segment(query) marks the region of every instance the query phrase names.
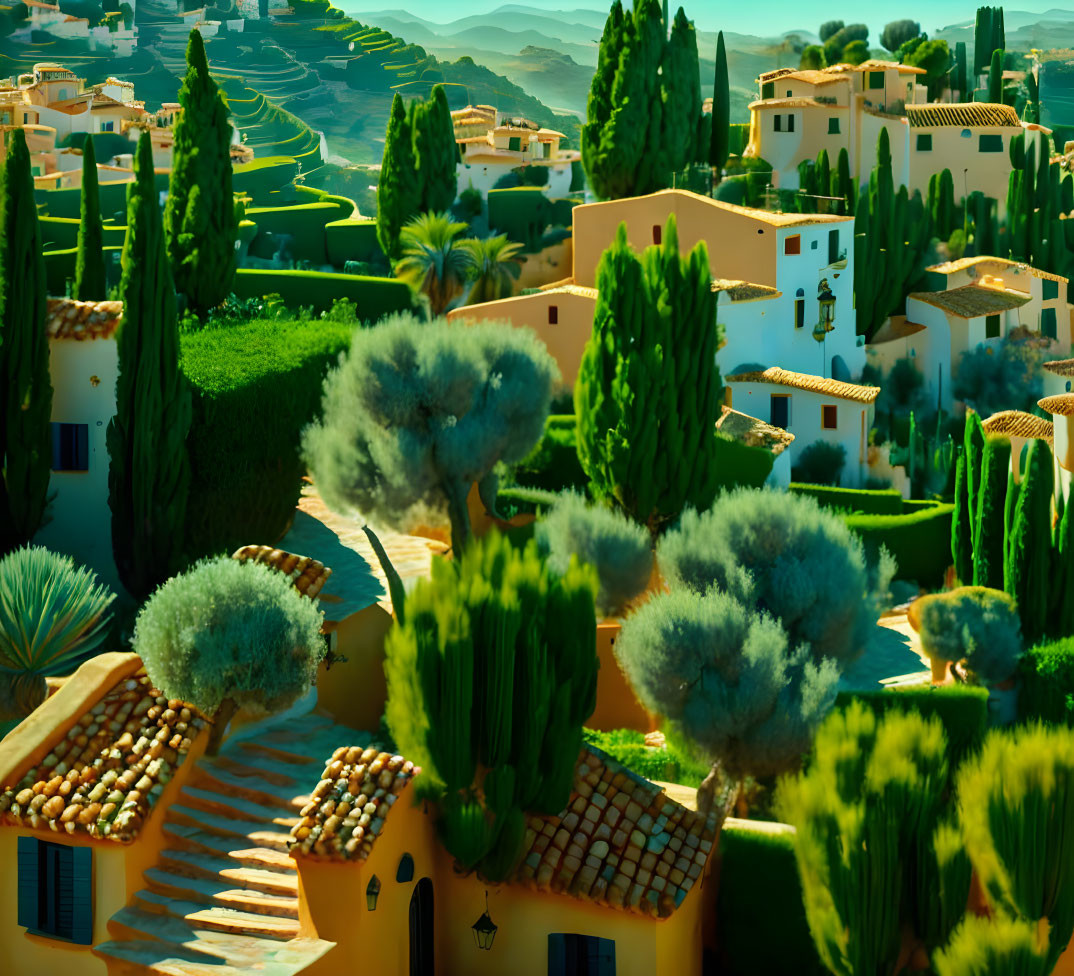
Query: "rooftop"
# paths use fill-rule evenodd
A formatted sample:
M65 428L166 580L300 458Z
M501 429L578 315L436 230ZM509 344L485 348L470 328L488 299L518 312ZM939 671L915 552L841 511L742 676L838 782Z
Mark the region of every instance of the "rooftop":
M904 107L910 127L962 126L991 126L1021 128L1021 123L1014 108L1004 104L970 102L968 103L933 104L923 105L908 104Z
M113 337L122 315L122 301L83 302L68 298L49 298L47 302L46 333L50 339L70 339L81 340Z
M738 280L726 279L713 279L712 284L712 291L719 293L727 294L732 302L775 298L783 294L775 287Z
M1053 440L1053 425L1051 421L1023 411L1015 410L1006 410L994 414L982 422L983 429L987 434L1032 439L1043 439L1049 441Z
M1044 398L1038 401L1038 405L1042 410L1055 416L1074 416L1074 393L1065 393Z
M904 316L894 315L876 332L868 345L877 345L887 342L906 338L926 330L925 325L908 321Z
M313 599L318 595L325 583L332 574L332 570L319 561L305 556L299 556L267 545L248 545L236 550L231 557L242 562L258 562L288 576L299 593Z
M1042 365L1045 370L1057 375L1068 378L1074 377L1074 359L1065 359L1046 362Z
M749 104L748 108L752 110L758 108L796 108L813 107L829 109L846 108L846 106L824 104L811 97L789 97L785 98L777 98L755 101Z
M1031 300L1025 293L976 284L970 284L944 291L911 293L908 297L928 304L965 319L999 313L1020 307Z
M987 265L1008 268L1015 268L1020 273L1024 273L1034 277L1062 282L1069 281L1065 277L1035 268L1027 264L995 256L981 255L966 257L953 261L949 261L927 267L927 271L948 275L956 273L978 265Z
M866 404L874 402L880 391L879 387L861 385L808 374L802 374L784 370L778 367L771 367L763 371L757 371L733 375L726 378L727 382L764 382L832 396Z

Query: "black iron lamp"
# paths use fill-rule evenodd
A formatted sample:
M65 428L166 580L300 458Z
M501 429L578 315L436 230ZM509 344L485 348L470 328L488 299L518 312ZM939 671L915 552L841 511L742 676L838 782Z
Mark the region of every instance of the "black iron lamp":
M378 877L374 874L371 878L366 888L367 909L370 911L375 911L378 898L381 888L381 884Z
M820 313L819 321L813 331L814 338L819 342L823 342L828 333L834 329L834 308L836 300L828 285L828 278L823 278L818 287L818 301Z
M485 896L485 911L472 927L475 937L477 948L485 950L491 950L498 927L492 921L488 911L487 890Z

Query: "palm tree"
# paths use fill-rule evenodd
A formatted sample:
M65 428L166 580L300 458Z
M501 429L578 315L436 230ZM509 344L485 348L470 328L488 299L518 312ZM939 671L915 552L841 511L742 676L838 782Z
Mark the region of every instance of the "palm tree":
M472 283L467 298L467 304L476 304L498 300L511 295L513 283L520 276L523 260L520 254L523 245L508 240L506 234L485 239L471 239L460 242L470 258Z
M466 224L453 221L447 213L423 213L410 220L400 231L402 257L394 264L396 277L407 281L427 305L430 317L440 316L458 304L466 289L471 261L468 253L457 237L468 228Z

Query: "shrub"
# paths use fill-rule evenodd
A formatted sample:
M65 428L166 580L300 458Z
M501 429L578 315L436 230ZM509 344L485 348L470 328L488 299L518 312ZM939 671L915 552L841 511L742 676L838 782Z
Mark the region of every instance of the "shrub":
M388 526L404 529L422 517L446 517L451 525L453 550L459 554L469 534L467 495L476 482L487 505L495 500L495 465L515 463L527 454L542 433L558 371L548 351L532 331L507 328L501 323L455 324L442 319L424 323L411 316L397 316L374 328L356 333L349 352L324 382L324 418L304 434L304 454L327 503L338 508L355 510Z
M828 656L843 666L860 656L872 636L893 567L887 555L880 554L874 567L868 567L863 547L838 516L822 510L816 502L806 497L763 490L741 489L725 494L704 515L687 510L676 529L668 533L656 548L660 568L671 587L686 587L700 593L714 585L750 608L771 614L787 632L791 647L807 643L818 661Z
M639 775L651 780L680 784L697 788L710 770L685 752L680 752L669 742L663 747L645 745L645 736L642 732L631 729L622 729L603 731L583 729L583 737L586 742L606 753L616 761Z
M1046 942L1042 943L1037 927L1022 920L997 915L990 918L968 914L952 934L949 944L934 955L933 964L937 976L1048 976L1053 971L1048 959Z
M555 505L559 498L557 493L535 488L509 487L498 491L496 498L496 510L503 519L509 520L520 514L529 514L540 515L549 510Z
M791 647L777 620L753 611L726 593L710 592L703 594L682 589L650 598L624 621L615 649L616 657L642 703L651 711L666 716L672 726L714 769L698 791L698 810L706 815L713 806L717 767L739 784L748 775L769 776L795 767L809 749L815 729L834 702L839 671L831 660L814 664L806 647Z
M229 552L244 544L275 542L285 533L300 493L305 466L300 455L300 431L319 414L321 381L340 352L348 348L354 326L330 321L296 321L292 319L255 319L212 326L182 335L180 367L193 387L193 418L188 443L192 469L191 492L187 511L186 548L190 558Z
M92 571L76 565L70 557L57 554L42 547L25 546L0 558L0 721L23 717L43 702L47 694L46 677L67 674L96 652L107 635L110 618L108 609L115 597L106 587L100 584Z
M589 504L583 495L573 492L562 494L552 509L538 524L535 532L539 550L545 555L552 571L565 574L573 558L595 567L600 584L596 602L597 609L606 616L617 616L623 613L628 603L645 589L652 572L653 558L650 535L643 528L612 509Z
M340 207L334 202L319 200L311 203L266 208L258 207L247 208L246 217L258 225L258 235L251 244L250 253L262 257L271 257L278 247L277 241L282 234L290 238L289 249L295 259L306 259L316 264L324 264L328 258L326 246L327 225L340 220Z
M1044 360L1044 347L1034 339L1012 336L1002 339L997 348L981 344L961 354L953 388L954 397L964 401L982 417L987 417L998 411L1013 409L1032 411L1042 394L1042 364Z
M804 449L799 455L793 471L794 481L825 485L839 485L846 460L846 451L844 445L818 440Z
M869 559L875 559L882 550L888 552L896 564L895 579L914 581L925 587L940 587L951 561L950 544L951 521L954 505L943 504L902 515L849 515L844 518L845 525L861 540Z
M1013 599L1003 591L981 587L961 587L949 592L929 595L921 598L919 606L920 634L923 649L930 658L950 662L965 662L970 671L988 685L1001 683L1014 674L1023 650L1018 613Z
M341 219L327 223L324 228L328 261L339 268L350 261L354 261L387 266L387 262L376 236L376 220Z
M896 489L854 489L792 482L787 488L791 493L814 498L821 507L857 514L872 514L895 515L901 514L904 509L904 500Z
M560 415L552 414L547 419L543 437L529 454L519 462L513 471L513 479L520 487L532 487L554 492L570 489L585 489L586 477L578 459L577 450L576 417L572 414Z
M1023 719L1038 720L1059 724L1074 725L1074 636L1036 646L1026 652L1020 669L1019 714Z
M278 293L289 308L295 309L310 306L317 312L327 309L337 299L348 298L357 304L362 322L373 323L390 314L411 308L411 292L406 283L392 279L310 271L290 270L268 271L241 268L236 272L234 287L236 296L243 299Z
M212 741L215 747L233 710L243 707L272 712L282 709L305 693L313 681L326 647L321 632L323 616L315 602L298 593L287 575L255 562L240 562L225 556L201 562L185 573L168 580L148 600L136 618L132 647L143 661L151 681L168 697L191 702L205 713L217 715Z

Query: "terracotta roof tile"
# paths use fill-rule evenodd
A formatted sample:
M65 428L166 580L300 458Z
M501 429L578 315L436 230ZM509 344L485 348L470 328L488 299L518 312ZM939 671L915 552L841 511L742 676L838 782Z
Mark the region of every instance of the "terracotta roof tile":
M77 340L107 338L113 336L120 321L123 307L120 301L83 302L68 298L49 298L47 302L46 333L50 339L73 339Z
M822 103L811 97L800 96L796 97L775 98L756 101L749 104L748 109L753 110L759 108L795 108L814 107L830 109L845 108L847 106L827 105Z
M880 391L879 387L860 385L812 375L792 372L776 367L771 367L765 370L733 375L726 378L727 382L762 382L791 387L863 403L873 403Z
M849 81L844 75L819 70L803 69L777 69L777 70L761 74L759 79L762 83L779 80L793 81L797 80L816 85L824 85Z
M759 299L776 298L782 294L778 289L770 286L740 280L720 279L713 279L712 284L712 291L727 294L733 302Z
M1074 393L1065 393L1044 398L1038 401L1038 405L1042 410L1055 416L1070 416L1074 415Z
M1063 359L1044 363L1042 368L1056 375L1069 378L1074 376L1074 359Z
M995 413L982 422L983 429L987 434L1053 441L1053 422L1033 414L1017 410L1007 410Z
M991 126L1020 128L1021 124L1017 114L1013 107L1001 104L973 102L974 103L961 103L917 105L905 105L906 116L911 127L956 126L960 127L977 126Z
M778 456L795 440L795 436L787 431L731 408L723 405L721 416L716 423L716 428L728 436L748 446L766 448L774 455Z
M334 751L308 803L301 811L302 820L292 828L290 845L291 855L355 861L367 858L393 804L419 770L401 756L380 751L374 747L341 747Z
M274 547L262 545L249 545L240 548L232 554L232 558L243 562L250 561L261 563L287 575L300 593L312 599L317 596L333 572L322 563L309 557L296 555Z
M133 840L177 767L182 763L205 719L194 707L182 701L165 699L152 685L142 670L117 684L72 726L67 734L38 765L15 784L4 784L0 799L0 822L71 834L82 833L126 844Z
M1024 273L1034 277L1062 282L1068 281L1065 277L1035 268L1027 264L1000 257L982 255L966 257L926 267L927 271L948 275L959 272L978 265L993 265L1003 268L1016 268L1020 273Z
M974 284L970 284L944 291L911 293L908 297L928 304L965 319L1008 311L1022 306L1030 301L1029 296L1020 292Z

